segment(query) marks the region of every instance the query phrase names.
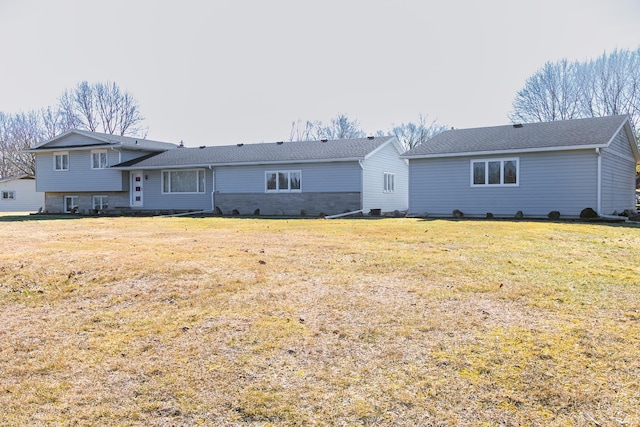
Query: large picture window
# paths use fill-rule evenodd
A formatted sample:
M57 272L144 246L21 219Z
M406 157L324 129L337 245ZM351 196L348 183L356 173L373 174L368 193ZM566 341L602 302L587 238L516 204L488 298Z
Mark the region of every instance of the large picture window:
M162 193L205 193L205 169L194 169L191 170L162 171Z
M91 169L104 169L108 167L107 162L107 150L95 150L91 152Z
M69 156L68 152L55 152L53 157L54 161L54 170L59 171L68 171L69 169Z
M266 192L301 192L301 171L297 170L292 171L266 171Z
M501 159L471 160L471 186L518 186L519 182L518 178L519 174L519 159Z

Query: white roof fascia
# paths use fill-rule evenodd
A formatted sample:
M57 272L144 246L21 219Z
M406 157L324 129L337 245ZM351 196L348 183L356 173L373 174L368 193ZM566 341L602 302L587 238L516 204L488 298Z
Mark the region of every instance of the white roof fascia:
M606 148L606 144L588 144L590 145L568 146L545 147L541 148L515 149L505 150L496 150L478 151L454 153L430 154L420 155L400 156L400 158L407 159L436 158L459 157L479 156L496 155L503 155L529 153L562 151L585 150L599 148Z
M80 147L68 146L70 147L55 147L39 149L37 148L25 149L24 152L35 153L55 152L68 151L82 151L98 149L113 148L124 148L119 144L112 143L114 144L104 145L105 144L96 145L88 145Z

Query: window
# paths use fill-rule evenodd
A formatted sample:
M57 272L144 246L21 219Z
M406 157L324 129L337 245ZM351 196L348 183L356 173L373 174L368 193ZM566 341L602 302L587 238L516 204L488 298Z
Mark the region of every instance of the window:
M64 212L69 213L73 213L77 212L78 208L78 196L65 196L64 199Z
M266 192L301 192L301 171L266 171Z
M104 169L108 167L107 162L107 150L95 150L91 152L91 169Z
M384 175L384 187L383 192L388 193L393 193L395 190L395 174L393 173L389 173L385 172Z
M68 152L54 152L54 170L59 171L68 171L69 169L69 157Z
M519 159L490 159L488 160L471 160L471 186L518 186L519 163Z
M108 196L104 195L94 195L92 199L92 209L97 210L103 210L108 209Z
M205 169L195 169L193 170L187 170L165 171L162 172L162 193L205 193Z
M1 194L2 200L15 200L15 191L2 191L2 196Z

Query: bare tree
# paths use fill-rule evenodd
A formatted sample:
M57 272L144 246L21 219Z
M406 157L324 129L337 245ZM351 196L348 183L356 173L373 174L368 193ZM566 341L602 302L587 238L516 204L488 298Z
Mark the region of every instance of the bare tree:
M395 136L404 147L407 150L423 143L447 129L447 126L437 124L435 119L429 123L427 123L427 117L421 114L417 123L410 122L401 124L393 127L389 133Z
M84 80L73 89L65 91L59 100L59 109L62 115L63 122L67 124L73 124L73 127L113 134L137 136L146 137L146 131L141 125L144 119L140 111L138 103L130 93L122 90L113 82L96 83L91 85Z
M583 79L580 73L579 64L571 63L564 59L556 64L548 62L537 72L526 81L524 88L517 93L513 106L513 112L510 117L513 122L520 121L526 122L535 121L552 121L576 118L580 116L580 89Z
M1 158L0 167L0 173L4 176L11 176L19 174L24 174L35 175L35 166L34 155L23 151L38 143L42 138L42 129L40 122L39 114L34 111L27 113L20 113L10 116L3 114L0 115L0 154Z
M308 121L302 122L299 118L297 121L293 121L290 133L290 141L304 141L315 140L324 138L329 139L341 139L358 138L366 136L365 132L361 129L358 121L349 119L347 115L340 113L326 125L319 121Z
M635 51L616 50L609 54L605 53L596 59L583 62L570 62L565 59L555 63L548 62L538 71L526 81L524 88L518 92L513 103L513 110L509 117L514 122L551 121L585 117L593 117L629 113L632 123L637 124L640 117L640 49Z

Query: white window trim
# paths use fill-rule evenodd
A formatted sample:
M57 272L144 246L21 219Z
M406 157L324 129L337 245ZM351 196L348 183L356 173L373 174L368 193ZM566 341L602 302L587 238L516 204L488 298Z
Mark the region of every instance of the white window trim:
M63 197L63 202L64 212L67 213L71 213L71 212L74 207L78 207L79 196L75 195L66 195L64 196ZM71 208L68 207L66 203L67 198L71 198L73 201L75 198L75 206L71 206Z
M271 170L269 171L265 171L265 193L302 193L302 174L301 170ZM288 180L290 183L290 173L297 173L300 178L300 189L282 189L278 188L274 189L268 189L268 178L269 174L275 174L286 173L288 174ZM276 179L276 186L279 186L279 181L280 180Z
M92 198L92 209L96 210L97 209L106 209L103 207L96 207L96 199L99 198L106 198L107 200L107 210L108 208L108 195L93 195Z
M162 170L160 177L161 194L172 195L200 194L206 193L206 170L201 168L194 169L178 169ZM164 173L181 172L188 172L190 171L202 171L204 175L203 183L204 187L201 189L198 188L199 191L193 192L181 192L165 191L164 184ZM198 178L197 183L199 187L200 181ZM170 179L169 184L171 188L171 181Z
M2 190L0 195L1 199L1 200L8 201L12 201L16 199L16 192L13 190ZM5 196L6 193L7 195L7 197L3 197ZM8 196L10 195L11 197Z
M91 150L90 162L90 166L92 170L98 170L107 169L108 167L108 157L107 150L105 149L100 149L98 150ZM105 163L104 167L94 167L94 163L93 158L94 160L94 154L98 154L100 153L105 153Z
M515 157L511 158L504 158L470 159L470 186L473 187L485 188L504 187L519 187L520 181L520 162L519 157ZM516 183L504 183L504 162L513 161L516 163ZM489 176L489 171L488 164L491 162L500 162L500 184L488 184ZM474 163L485 163L485 184L474 184Z
M384 172L383 185L383 193L395 193L395 173L391 172Z
M53 155L53 167L54 171L68 171L69 169L69 162L70 160L68 151L62 151L58 152L54 152ZM66 156L67 158L67 169L63 168L59 169L56 166L56 158L59 156Z

